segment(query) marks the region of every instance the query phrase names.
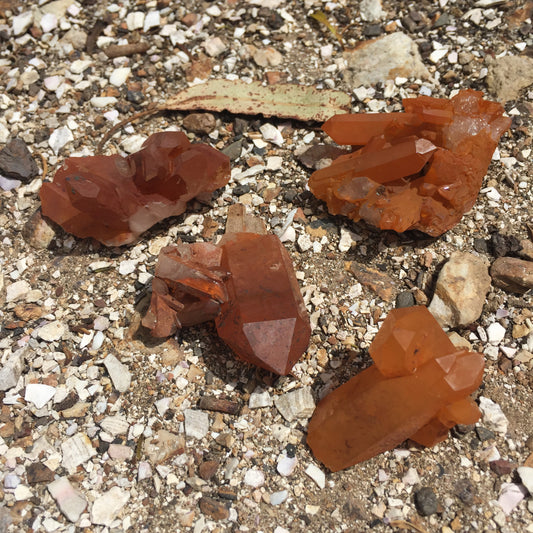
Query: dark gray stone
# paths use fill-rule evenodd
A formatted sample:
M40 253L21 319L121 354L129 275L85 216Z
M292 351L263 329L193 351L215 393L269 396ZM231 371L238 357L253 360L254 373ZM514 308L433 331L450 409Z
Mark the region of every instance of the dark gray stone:
M38 175L39 169L26 145L22 139L14 138L0 151L0 173L6 177L16 179L24 182L28 182Z

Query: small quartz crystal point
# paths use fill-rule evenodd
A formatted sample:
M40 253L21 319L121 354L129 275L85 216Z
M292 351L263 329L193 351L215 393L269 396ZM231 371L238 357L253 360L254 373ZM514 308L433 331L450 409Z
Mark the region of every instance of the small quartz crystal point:
M403 100L405 113L351 114L334 116L323 125L323 129L335 142L360 147L349 154L340 156L328 167L315 171L310 177L309 186L314 195L327 203L329 213L346 215L355 221L364 220L382 229L390 229L401 232L415 228L432 236L440 235L455 225L474 203L500 138L510 126L511 119L503 116L504 108L498 103L484 100L480 91L462 90L450 100L423 96Z
M480 411L469 395L480 386L484 368L484 359L480 353L457 350L425 306L417 306L392 310L383 323L369 349L374 364L325 397L318 405L309 423L307 440L316 458L333 471L344 469L397 446L408 438L424 446L432 446L446 438L450 428L457 424L473 424L480 418Z
M150 136L139 151L124 158L120 155L67 158L54 177L53 182L44 182L40 192L43 214L62 226L64 230L81 238L91 237L108 246L118 246L131 243L142 233L165 218L183 213L188 202L202 193L212 192L228 183L230 175L230 158L206 144L191 144L183 132L160 132Z
M245 213L243 205L235 205L230 208L226 232L218 245L207 243L185 244L181 243L161 249L152 286L151 304L142 324L149 328L155 337L171 336L180 327L214 320L220 338L232 349L239 359L282 375L287 375L308 346L310 335L310 323L290 258L283 245L275 235L267 234L261 220Z

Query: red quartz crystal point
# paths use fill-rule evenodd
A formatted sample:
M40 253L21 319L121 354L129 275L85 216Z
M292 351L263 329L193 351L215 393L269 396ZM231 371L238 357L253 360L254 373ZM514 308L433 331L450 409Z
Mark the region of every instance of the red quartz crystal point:
M82 238L92 237L109 246L132 243L141 233L167 217L179 215L185 211L187 202L203 192L212 192L228 183L230 172L229 158L209 145L191 144L183 132L161 132L152 135L147 139L140 151L125 158L118 155L68 158L57 172L53 181L43 183L40 193L43 214L62 226L66 231Z
M499 139L510 126L511 120L503 115L504 109L499 103L484 100L480 91L462 90L450 100L424 96L403 100L406 113L337 115L328 120L322 127L337 143L364 147L350 154L341 156L328 167L315 171L310 177L309 186L314 195L325 201L331 214L342 214L356 221L362 219L382 229L391 229L400 232L415 228L433 236L438 236L454 226L473 205Z
M483 356L477 353L456 350L438 324L426 308L419 306L394 310L388 315L370 348L375 363L324 398L318 405L308 427L308 442L315 456L332 471L344 469L395 447L410 438L424 445L432 445L446 438L448 429L458 423L474 423L480 416L479 409L468 396L481 384L484 366Z
M151 330L152 335L162 337L173 334L178 328L214 319L220 337L235 353L239 359L279 374L288 374L308 346L311 330L308 316L290 258L277 236L264 234L264 226L260 220L245 213L242 205L236 209L230 209L227 226L230 232L225 234L218 246L207 243L183 244L164 248L160 253L153 283L151 305L142 323Z
M237 233L233 239L223 245L222 268L231 273L226 283L229 298L222 305L220 314L216 320L218 334L242 360L256 365L278 374L287 375L308 346L311 331L308 317L291 261L283 245L275 235L259 235L251 233Z

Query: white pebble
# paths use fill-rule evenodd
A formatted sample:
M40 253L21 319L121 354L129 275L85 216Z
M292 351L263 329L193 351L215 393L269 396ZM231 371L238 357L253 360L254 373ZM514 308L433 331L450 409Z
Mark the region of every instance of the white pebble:
M127 67L121 67L115 69L111 74L109 80L112 85L119 87L125 83L131 72L131 68Z
M265 141L270 142L278 146L282 146L284 141L283 137L281 133L278 128L268 122L260 127L260 131Z
M255 469L249 469L246 473L244 479L245 484L254 488L258 488L264 485L265 481L265 477L262 471Z
M49 141L49 145L57 155L60 150L67 144L75 139L74 138L72 132L67 126L62 126L62 127L55 129L50 136Z
M50 32L56 28L57 28L58 22L56 15L52 13L45 13L42 17L40 23L41 28L44 33L46 33Z
M325 473L319 468L315 465L311 463L304 472L317 484L317 486L322 489L325 488Z
M116 97L95 97L97 96L90 98L90 103L93 107L98 108L104 108L104 107L116 104L118 100L117 99Z
M56 388L48 385L42 384L28 384L26 386L25 397L24 397L27 402L32 402L38 410L43 407L53 398L56 391Z

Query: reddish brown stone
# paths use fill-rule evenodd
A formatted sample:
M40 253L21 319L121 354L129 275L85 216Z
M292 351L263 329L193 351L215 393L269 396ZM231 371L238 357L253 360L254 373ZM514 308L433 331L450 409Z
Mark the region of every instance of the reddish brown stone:
M215 499L205 496L199 500L199 506L202 512L202 513L215 520L221 520L229 518L229 511L225 504Z
M160 254L152 286L153 291L150 308L142 323L149 328L154 336L162 337L171 335L180 327L214 319L220 339L228 344L240 359L279 374L288 374L308 345L310 334L309 320L289 255L277 237L260 233L264 228L258 219L245 214L241 205L228 214L227 232L217 247L208 243L183 244L164 248Z
M406 113L337 115L326 122L322 128L338 143L364 147L337 159L329 167L315 171L309 181L310 190L320 199L326 201L330 213L345 215L356 221L362 219L382 229L391 229L400 232L415 228L436 237L454 226L473 205L495 149L501 136L510 126L510 119L503 116L503 107L497 103L483 100L482 93L471 90L462 90L450 100L424 96L403 100Z
M53 182L44 182L40 192L43 214L60 225L67 231L81 238L92 237L109 246L128 244L153 225L167 217L179 215L185 211L187 202L202 193L214 191L228 182L230 166L228 157L206 144L191 144L183 132L160 132L149 137L141 150L124 158L118 155L77 158L68 158L56 174Z
M200 464L199 469L199 476L203 479L207 481L211 479L215 474L219 466L219 462L213 460L211 461L206 461Z
M426 308L419 306L392 310L387 317L369 350L375 363L324 398L318 405L309 424L308 442L315 456L333 471L341 470L393 448L408 438L429 447L445 439L449 429L456 424L472 424L479 418L480 412L475 403L467 396L481 384L484 363L482 354L457 350Z

